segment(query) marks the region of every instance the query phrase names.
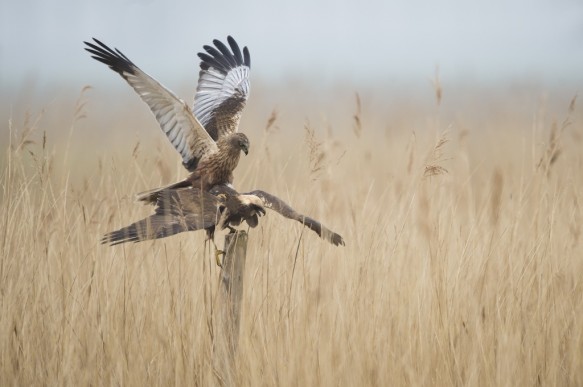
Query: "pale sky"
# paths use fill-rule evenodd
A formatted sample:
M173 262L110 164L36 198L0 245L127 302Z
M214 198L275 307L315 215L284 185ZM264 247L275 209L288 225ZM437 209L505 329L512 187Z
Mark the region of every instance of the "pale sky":
M215 38L223 39L232 34L240 44L249 46L252 59L252 76L267 82L283 80L289 77L302 77L316 83L368 83L385 82L395 79L428 79L438 64L443 79L484 82L532 79L550 83L583 83L583 0L502 0L474 1L454 0L434 1L424 0L402 1L323 1L301 0L280 2L259 0L221 1L99 0L0 0L0 94L31 80L41 85L60 83L79 84L120 81L84 53L82 41L94 36L111 46L117 47L145 71L161 81L190 78L195 82L198 75L196 52Z

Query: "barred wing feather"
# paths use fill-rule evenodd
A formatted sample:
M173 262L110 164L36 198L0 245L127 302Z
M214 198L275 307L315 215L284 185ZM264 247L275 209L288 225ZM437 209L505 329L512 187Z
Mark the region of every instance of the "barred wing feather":
M217 151L217 145L196 118L186 103L147 74L140 69L121 52L117 49L113 50L93 37L94 43L85 42L87 51L92 54L93 58L105 64L123 77L149 107L159 123L161 128L177 151L181 154L184 166L190 171L195 170L199 160L205 155Z
M234 39L230 35L227 39L230 49L224 44L218 40L213 41L214 47L206 45L202 48L207 52L197 54L201 60L199 79L193 107L194 114L212 138L216 141L224 135L237 131L240 118L250 91L250 55L246 46L242 52Z

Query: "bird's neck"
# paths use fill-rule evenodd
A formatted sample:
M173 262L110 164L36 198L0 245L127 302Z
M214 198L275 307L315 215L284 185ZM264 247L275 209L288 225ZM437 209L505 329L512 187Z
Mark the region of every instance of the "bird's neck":
M240 158L240 154L241 152L240 148L232 146L230 142L225 138L221 138L217 144L218 146L217 159L222 166L227 169L232 170L236 167Z

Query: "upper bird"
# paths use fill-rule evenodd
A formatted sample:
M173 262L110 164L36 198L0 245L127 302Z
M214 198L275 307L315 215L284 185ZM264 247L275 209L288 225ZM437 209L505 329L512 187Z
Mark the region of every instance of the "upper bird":
M118 49L112 49L97 39L93 38L94 43L85 42L87 51L92 54L93 58L107 65L123 77L149 107L172 144L181 155L184 167L191 173L185 180L176 183L139 194L138 200L155 203L160 192L164 190L193 186L208 192L214 185L232 183L234 170L238 163L241 151L248 153L250 144L246 135L238 131L239 121L249 93L250 54L246 46L242 52L235 40L229 35L227 41L230 49L219 40L213 40L214 47L208 45L202 46L206 52L197 54L201 60L198 84L192 109L181 99L139 68Z

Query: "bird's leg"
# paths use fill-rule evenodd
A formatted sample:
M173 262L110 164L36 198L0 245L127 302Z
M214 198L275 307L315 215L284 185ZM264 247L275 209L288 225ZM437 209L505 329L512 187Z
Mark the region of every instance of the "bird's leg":
M222 269L222 263L220 257L221 255L225 255L225 252L222 250L218 249L213 237L211 240L215 248L215 258L217 266L221 267Z

